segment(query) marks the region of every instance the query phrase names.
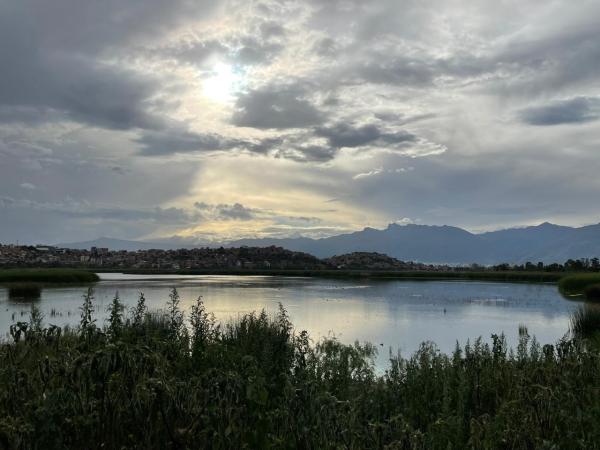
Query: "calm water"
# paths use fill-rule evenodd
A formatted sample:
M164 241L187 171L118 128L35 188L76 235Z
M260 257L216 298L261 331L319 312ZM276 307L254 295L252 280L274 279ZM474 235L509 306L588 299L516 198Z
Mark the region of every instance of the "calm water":
M134 305L140 291L144 292L150 309L163 308L172 287L176 287L181 295L183 307L186 311L200 294L208 308L221 321L235 318L241 314L265 308L269 312L275 312L280 301L287 309L297 330L307 329L314 340L335 334L342 342L369 341L377 345L380 350L379 364L385 364L390 347L406 355L412 353L424 340L434 341L442 351L452 352L457 340L462 344L479 336L489 339L491 334L504 332L513 347L518 335L518 324L525 324L541 343L553 343L568 332L569 313L578 306L576 302L564 300L553 285L457 281L408 281L330 280L314 278L215 276L149 276L114 274L101 274L102 280L95 287L98 323L102 323L107 308L116 290L128 308ZM38 305L45 315L45 322L60 325L77 323L84 287L56 287L43 289ZM27 320L30 303L9 298L7 290L0 287L0 332L5 336L12 321Z

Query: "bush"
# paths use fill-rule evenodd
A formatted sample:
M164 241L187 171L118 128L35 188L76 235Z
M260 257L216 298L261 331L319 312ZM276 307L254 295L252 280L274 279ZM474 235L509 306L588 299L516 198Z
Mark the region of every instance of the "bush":
M517 351L508 350L504 336L493 336L491 346L479 340L458 349L450 356L440 353L432 343L426 343L411 357L390 356L390 369L377 376L373 363L375 348L369 344L348 345L329 339L312 344L306 331L296 334L284 308L272 317L265 312L248 314L220 328L198 299L188 327L180 328L178 298L172 291L167 311L147 313L143 297L128 317L121 319L121 302L116 298L111 307L115 313L104 327L94 325L93 291L84 296L81 326L75 329L43 328L41 313L33 307L29 323L21 322L11 328L12 341L0 344L0 449L176 449L199 448L347 449L572 448L595 448L600 440L600 355L578 338L540 347L523 327Z
M600 307L587 305L582 307L581 307L574 312L571 317L571 327L570 325L571 333L577 338L590 338L600 331Z
M584 293L586 299L592 301L600 301L600 283L590 285L585 288Z
M596 284L600 284L600 273L586 273L584 274L578 274L566 276L559 280L559 290L563 295L570 296L576 296L583 295L587 287Z

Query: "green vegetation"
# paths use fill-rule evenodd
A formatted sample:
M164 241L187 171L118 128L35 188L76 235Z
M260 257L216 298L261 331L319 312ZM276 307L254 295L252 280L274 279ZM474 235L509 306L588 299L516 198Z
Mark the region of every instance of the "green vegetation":
M600 307L597 305L584 305L574 312L571 317L571 333L575 336L582 339L591 339L600 338Z
M109 319L102 328L95 322L93 290L85 296L77 329L44 327L39 310L33 306L29 323L17 323L10 328L12 341L0 345L0 448L29 449L156 449L229 448L318 449L422 449L507 448L594 449L600 441L600 354L580 337L541 347L521 325L519 346L509 351L503 336L493 335L491 346L478 340L446 356L430 344L424 344L410 359L390 355L390 368L382 375L376 375L373 362L376 350L372 345L345 345L332 338L312 344L306 332L295 333L283 307L274 318L263 312L246 315L221 327L198 298L186 320L180 309L178 292L173 289L164 312L148 313L143 295L127 315L117 295L109 308Z
M585 295L586 298L590 300L600 300L600 295L599 297L600 290L598 287L600 284L600 273L581 273L577 274L569 275L560 279L559 284L559 289L562 294L566 296L578 296Z
M99 277L95 273L83 270L73 269L39 269L19 268L17 269L0 269L0 283L66 283L89 283L98 281Z
M586 287L584 291L584 295L587 300L594 301L600 301L600 283L596 283L598 284L593 284Z

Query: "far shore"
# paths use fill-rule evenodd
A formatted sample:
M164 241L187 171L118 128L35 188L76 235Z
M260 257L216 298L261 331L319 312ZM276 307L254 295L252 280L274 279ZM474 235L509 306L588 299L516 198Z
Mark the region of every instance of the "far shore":
M399 280L428 281L443 280L541 283L555 284L561 281L561 292L583 295L583 289L592 282L596 283L600 282L600 273L566 271L562 272L523 271L513 270L502 271L490 270L429 270L425 271L407 270L392 271L388 270L328 269L222 269L141 269L110 267L89 267L84 266L73 268L0 268L0 285L17 283L60 284L82 284L98 282L101 278L96 274L109 273L120 273L134 275L202 275L312 277L318 278L345 279ZM563 283L570 279L580 280L577 292L563 288Z

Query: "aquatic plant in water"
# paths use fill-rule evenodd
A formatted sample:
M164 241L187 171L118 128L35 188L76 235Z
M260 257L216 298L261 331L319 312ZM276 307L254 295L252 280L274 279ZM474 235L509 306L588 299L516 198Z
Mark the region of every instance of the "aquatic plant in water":
M580 331L599 321L588 311L573 319L574 338L541 347L523 326L519 327L519 346L510 350L503 335L493 335L491 346L480 339L456 349L452 355L443 354L431 343L424 343L413 356L390 355L390 366L382 376L375 372L373 360L377 349L371 344L346 345L333 338L313 342L305 331L296 332L283 306L274 316L263 311L249 314L220 326L198 297L187 320L180 309L179 295L172 291L164 312L148 312L142 294L135 308L125 315L119 296L113 298L106 324L96 325L93 290L88 290L83 301L80 326L75 329L44 326L40 310L33 306L28 321L11 326L11 341L0 344L0 448L31 449L117 449L256 448L353 449L572 448L593 449L600 440L600 355Z

